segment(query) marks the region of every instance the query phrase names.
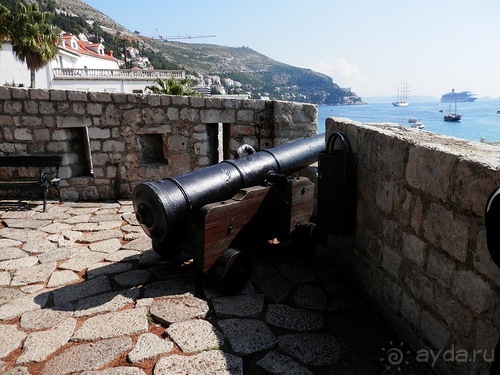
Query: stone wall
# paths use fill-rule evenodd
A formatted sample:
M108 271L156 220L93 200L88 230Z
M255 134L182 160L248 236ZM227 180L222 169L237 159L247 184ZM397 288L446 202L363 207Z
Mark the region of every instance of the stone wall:
M315 134L317 130L317 108L313 105L285 102L157 95L143 95L52 90L23 89L0 87L0 155L9 155L59 153L63 155L63 164L60 175L63 200L89 200L130 198L134 187L139 181L156 180L188 172L232 157L237 148L243 144L248 144L259 150ZM12 171L0 170L0 177L8 175Z
M350 122L345 119L328 118L326 122L327 136L333 131L341 130L347 134L358 156L358 200L356 233L353 238L329 238L330 250L340 269L355 280L412 347L414 353L406 355L405 361L418 360L426 362L439 374L487 374L500 331L500 303L499 298L500 272L490 258L486 244L484 224L485 203L489 195L500 183L500 146L469 142L412 129L387 124L371 125ZM404 360L400 366L404 374ZM393 343L393 347L398 348L400 343Z

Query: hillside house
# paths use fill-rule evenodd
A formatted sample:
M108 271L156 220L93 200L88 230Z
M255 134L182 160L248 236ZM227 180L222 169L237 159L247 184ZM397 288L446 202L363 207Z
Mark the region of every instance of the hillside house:
M152 69L144 70L138 68L128 69L119 69L122 62L113 56L113 51L106 53L102 43L92 43L70 34L61 35L56 58L44 68L36 72L36 88L104 92L133 93L142 93L146 86L153 84L157 78L166 79L173 77L179 79L185 78L185 72L180 70L156 70ZM26 64L19 61L13 53L11 44L3 41L0 52L0 85L8 85L30 87L30 74Z

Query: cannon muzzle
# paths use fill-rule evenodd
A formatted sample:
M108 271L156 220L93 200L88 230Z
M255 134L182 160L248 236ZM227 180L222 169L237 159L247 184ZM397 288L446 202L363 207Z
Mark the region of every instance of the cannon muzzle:
M153 249L157 244L167 245L167 241L174 240L177 234L183 230L192 220L195 213L204 205L232 198L240 189L263 184L273 174L291 174L317 161L319 152L325 149L325 134L315 136L295 141L269 149L253 153L245 157L223 161L217 164L192 172L171 178L167 178L157 182L144 182L136 186L133 195L133 203L137 219L144 231L153 241Z

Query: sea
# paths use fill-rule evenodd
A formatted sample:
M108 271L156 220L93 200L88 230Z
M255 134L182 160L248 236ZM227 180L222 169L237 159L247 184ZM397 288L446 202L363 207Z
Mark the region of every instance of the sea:
M450 108L448 103L432 102L411 102L407 107L397 107L389 103L372 103L357 105L318 106L318 133L323 133L325 129L325 121L327 117L344 117L355 121L367 123L380 123L387 122L394 123L404 126L411 127L410 118L415 118L422 122L424 127L421 131L425 131L477 142L500 142L500 114L496 114L500 109L500 104L498 100L478 98L475 102L457 103L457 113L463 115L460 122L444 122L444 115L450 112L455 113L454 103Z

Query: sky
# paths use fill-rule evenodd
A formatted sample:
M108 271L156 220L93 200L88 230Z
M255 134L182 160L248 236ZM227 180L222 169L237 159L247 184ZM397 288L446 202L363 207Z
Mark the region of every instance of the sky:
M141 35L153 37L215 35L211 37L177 40L181 42L207 43L233 47L246 46L275 60L298 67L308 68L328 75L341 87L349 87L360 97L383 96L396 96L399 84L404 80L410 87L410 96L430 95L438 98L453 88L457 91L470 90L480 96L500 98L500 0L353 0L216 0L212 1L200 0L82 0L132 31L139 31Z

